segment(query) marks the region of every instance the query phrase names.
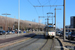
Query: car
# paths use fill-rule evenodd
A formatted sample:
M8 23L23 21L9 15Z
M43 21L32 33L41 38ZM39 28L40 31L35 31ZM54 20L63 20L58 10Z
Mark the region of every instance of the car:
M21 29L20 31L19 29L19 33L22 33ZM18 34L18 29L17 32Z
M68 38L68 33L67 31L65 35L66 39Z
M68 40L71 40L75 39L75 32L69 32L68 36Z
M0 30L0 35L6 34L5 33L5 31L4 30Z
M6 34L9 34L10 31L6 31Z
M63 35L63 31L60 32L60 37L64 36Z
M60 36L61 32L62 31L58 31L57 34L57 36Z
M12 33L15 33L15 31L12 31Z
M9 34L12 34L12 31L9 31Z

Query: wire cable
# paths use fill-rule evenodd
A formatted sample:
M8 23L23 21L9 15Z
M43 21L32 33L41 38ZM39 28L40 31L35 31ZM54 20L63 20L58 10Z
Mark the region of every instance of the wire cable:
M37 13L36 7L34 7L34 5L28 0L28 2L32 5L36 11L36 12L39 17L38 11Z
M39 4L41 5L40 1L38 0Z
M42 6L43 17L44 15L44 11Z
M29 0L28 1L32 6L34 6Z
M42 7L42 12L44 17L44 12L43 7ZM39 0L38 1L41 6L43 6L41 4Z
M48 1L43 5L45 5L50 1Z
M36 7L34 7L38 16L40 15L38 13Z
M49 6L50 4L50 1L52 0L47 0L49 1ZM49 11L51 10L51 6L50 5L50 10Z
M49 1L49 5L50 5L50 1L52 0L47 0Z
M57 1L58 0L56 0L53 5L55 5Z

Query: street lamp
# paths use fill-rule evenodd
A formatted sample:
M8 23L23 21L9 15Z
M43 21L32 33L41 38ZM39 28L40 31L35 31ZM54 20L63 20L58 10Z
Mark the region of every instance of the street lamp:
M5 24L6 22L5 28L5 32L7 29L7 15L12 15L10 14L5 13L1 15L6 15L6 21ZM6 33L5 34L5 39L6 37Z
M19 36L19 31L20 27L19 29L20 23L20 0L18 0L18 34Z

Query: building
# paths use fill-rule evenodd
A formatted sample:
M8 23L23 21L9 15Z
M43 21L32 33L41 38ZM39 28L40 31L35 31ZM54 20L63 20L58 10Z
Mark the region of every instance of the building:
M65 28L70 28L70 25L66 25Z
M5 31L9 30L13 30L18 29L18 19L11 18L2 16L0 16L0 30L7 30ZM20 20L20 28L21 30L30 29L35 29L35 30L39 28L40 29L42 30L45 26L46 25L39 23L41 24L38 23L25 20Z
M71 31L68 29L70 29L70 25L66 25L65 28L66 28L66 32L67 32Z
M70 31L70 33L73 29L75 32L75 16L71 16L70 19L70 26L65 26L66 30L66 31Z
M70 21L70 26L71 28L75 28L75 16L71 16Z

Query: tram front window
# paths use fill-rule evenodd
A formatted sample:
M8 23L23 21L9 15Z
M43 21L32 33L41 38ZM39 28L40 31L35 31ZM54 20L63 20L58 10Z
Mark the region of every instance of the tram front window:
M48 31L53 32L54 32L54 28L48 28Z

